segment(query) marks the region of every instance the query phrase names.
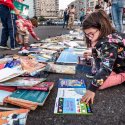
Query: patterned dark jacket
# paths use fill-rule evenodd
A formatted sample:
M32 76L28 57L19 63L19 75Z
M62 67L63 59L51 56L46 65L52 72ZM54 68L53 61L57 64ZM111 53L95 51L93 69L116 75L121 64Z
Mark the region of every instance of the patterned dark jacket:
M95 50L93 54L95 59L99 59L100 60L100 64L99 69L96 73L93 79L91 84L89 85L88 90L90 90L94 92L101 86L110 74L113 71L117 73L121 73L125 72L125 34L121 33L113 33L104 38L100 39L96 45L95 46Z

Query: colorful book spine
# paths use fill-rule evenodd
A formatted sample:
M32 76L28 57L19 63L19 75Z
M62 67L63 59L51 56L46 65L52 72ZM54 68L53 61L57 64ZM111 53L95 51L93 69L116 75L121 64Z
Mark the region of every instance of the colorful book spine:
M16 101L11 99L8 97L7 96L4 100L4 103L8 103L14 105L24 108L32 110L35 110L36 109L38 105L30 103L24 102L17 100Z
M32 90L45 91L49 91L49 88L47 87L17 87L17 89L23 89L28 90Z
M0 90L5 90L6 91L13 92L18 88L14 87L4 86L0 86Z

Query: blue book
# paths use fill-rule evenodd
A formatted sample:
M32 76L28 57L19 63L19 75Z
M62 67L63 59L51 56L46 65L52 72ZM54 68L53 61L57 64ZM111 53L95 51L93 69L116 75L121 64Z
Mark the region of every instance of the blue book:
M41 56L43 55L37 54L31 54L31 56L35 57L35 59L39 62L48 62L50 60Z
M28 90L18 90L14 92L8 97L11 99L16 101L17 100L24 102L26 102L36 104L42 106L44 103L46 99L50 92L49 91L45 92L47 91L42 91Z
M56 63L63 64L76 64L78 61L78 55L74 54L73 52L73 48L69 48L71 49L66 49L63 51L62 52L56 62Z
M56 101L54 111L55 114L82 114L87 115L92 114L92 112L91 108L89 104L82 103L80 98L56 98Z
M82 79L59 79L58 86L58 88L85 88L86 90L86 85L84 80Z

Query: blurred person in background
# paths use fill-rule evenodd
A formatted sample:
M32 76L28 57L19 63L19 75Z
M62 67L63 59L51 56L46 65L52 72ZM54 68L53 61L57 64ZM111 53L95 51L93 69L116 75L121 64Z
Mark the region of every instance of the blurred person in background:
M125 0L109 0L108 3L109 1L112 5L112 19L116 29L118 32L123 32L123 10L125 6Z
M71 5L71 8L69 10L69 16L68 25L67 29L73 29L75 16L76 11L74 5Z
M68 13L68 9L66 8L64 12L63 19L64 20L63 27L64 28L65 26L65 24L67 28L69 15Z

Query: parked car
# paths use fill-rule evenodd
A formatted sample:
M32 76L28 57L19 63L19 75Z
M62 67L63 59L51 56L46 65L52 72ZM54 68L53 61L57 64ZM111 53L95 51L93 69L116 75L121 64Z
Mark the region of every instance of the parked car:
M74 25L78 25L77 26L81 25L81 24L80 20L75 20L74 23Z
M42 21L37 24L40 26L46 26L47 24L47 22L46 21Z

